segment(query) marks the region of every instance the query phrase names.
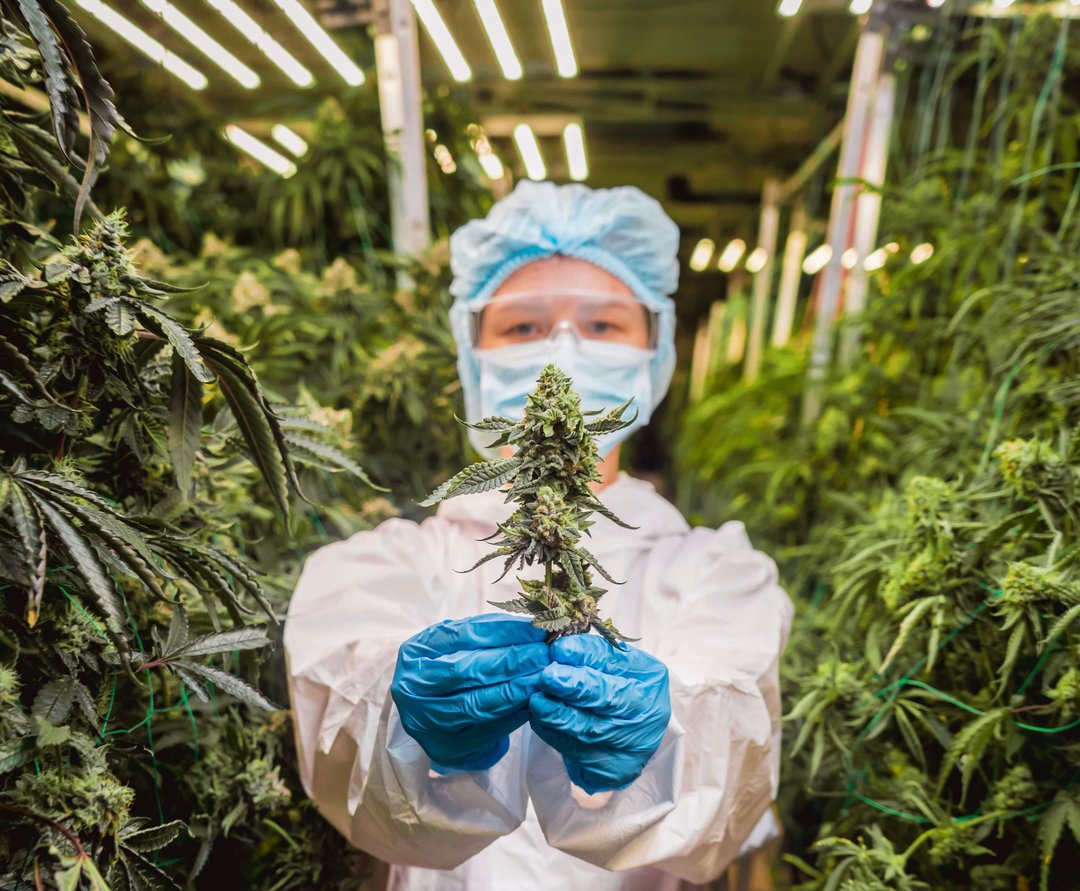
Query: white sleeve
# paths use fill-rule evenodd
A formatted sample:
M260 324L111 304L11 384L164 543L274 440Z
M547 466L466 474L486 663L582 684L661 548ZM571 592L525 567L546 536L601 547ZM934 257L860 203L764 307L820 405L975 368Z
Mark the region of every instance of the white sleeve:
M419 526L406 520L391 520L372 530L320 549L306 561L291 602L284 637L301 781L322 815L354 845L387 862L438 869L452 869L524 821L527 806L520 731L511 736L511 750L490 771L457 773L442 777L430 774L430 759L402 727L389 692L399 644L448 613L451 583L444 578L445 554L436 519Z
M605 806L591 810L576 802L560 755L534 736L530 737L527 773L528 791L550 845L612 871L654 866L695 884L716 879L736 857L776 796L779 776L780 714L778 663L789 632L794 606L778 584L775 562L752 548L741 523L728 523L719 530L694 529L675 548L659 548L644 568L641 647L661 659L669 668L673 716L665 736L640 777L628 788L613 793Z

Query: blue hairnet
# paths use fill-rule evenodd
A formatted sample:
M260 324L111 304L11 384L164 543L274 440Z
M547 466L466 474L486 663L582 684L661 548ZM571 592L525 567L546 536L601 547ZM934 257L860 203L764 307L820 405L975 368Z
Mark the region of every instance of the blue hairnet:
M666 394L675 365L673 292L677 288L679 229L656 201L633 186L594 190L580 184L560 185L523 179L509 195L496 203L484 219L473 220L458 229L449 239L453 280L449 290L455 299L450 315L458 350L458 367L470 420L478 420L479 364L470 342L468 306L488 299L511 274L526 263L558 254L591 262L623 281L639 300L660 314L660 328L656 352L651 364L654 405L637 407L645 420Z

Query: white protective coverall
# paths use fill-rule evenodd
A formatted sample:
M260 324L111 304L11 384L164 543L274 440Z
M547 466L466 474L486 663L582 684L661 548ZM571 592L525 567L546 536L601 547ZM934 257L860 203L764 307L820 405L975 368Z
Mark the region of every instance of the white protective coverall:
M486 601L511 599L516 591L514 572L494 586L498 560L470 573L463 572L491 549L482 539L512 512L500 492L464 496L441 503L435 516L419 523L397 518L316 551L305 564L289 609L285 638L302 782L322 814L355 846L392 864L390 886L394 891L671 890L714 879L742 852L767 840L773 829L769 807L777 792L780 742L778 664L794 612L771 559L751 547L742 523L728 522L718 530L694 528L650 484L622 474L599 495L618 517L641 528L626 530L597 514L588 547L622 586L612 586L602 601L602 613L669 667L673 717L664 738L640 777L598 809L587 809L574 796L560 755L523 726L511 735L509 752L490 770L433 775L427 755L403 729L389 691L399 644L437 621L497 611Z

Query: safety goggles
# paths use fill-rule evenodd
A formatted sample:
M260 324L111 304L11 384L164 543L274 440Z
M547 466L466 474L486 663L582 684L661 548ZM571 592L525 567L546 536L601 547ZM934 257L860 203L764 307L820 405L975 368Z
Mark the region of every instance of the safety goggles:
M659 313L634 298L600 291L584 290L562 290L549 292L521 292L497 297L470 308L470 340L474 349L489 348L552 339L566 330L582 339L625 343L655 350L659 334Z

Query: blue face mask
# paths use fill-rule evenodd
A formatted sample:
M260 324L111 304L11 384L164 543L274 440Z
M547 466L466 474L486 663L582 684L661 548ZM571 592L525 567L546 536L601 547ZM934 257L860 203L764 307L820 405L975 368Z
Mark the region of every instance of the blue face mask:
M479 417L468 417L474 423L485 417L498 416L519 419L523 416L528 393L532 391L543 367L550 362L555 364L572 379L574 390L581 396L583 410L610 410L632 398L633 402L627 413L628 418L636 411L638 416L632 425L622 430L600 436L597 441L599 453L605 455L637 429L646 425L654 408L650 365L656 351L613 342L579 339L569 332L563 332L554 338L475 352L480 368ZM495 453L486 447L493 434L469 430L470 441L482 455L493 457Z

